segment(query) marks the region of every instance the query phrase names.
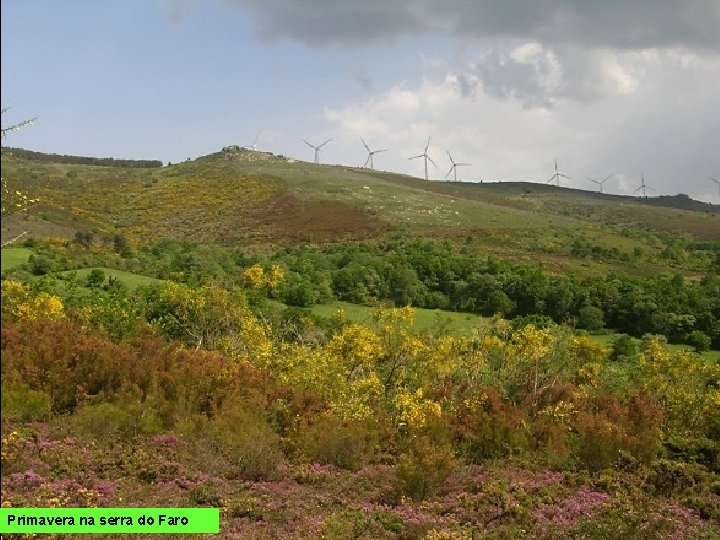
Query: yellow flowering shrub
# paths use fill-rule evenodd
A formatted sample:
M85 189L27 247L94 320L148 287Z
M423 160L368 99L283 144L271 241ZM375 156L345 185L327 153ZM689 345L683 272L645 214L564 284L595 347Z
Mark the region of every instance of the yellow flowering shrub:
M4 315L9 315L12 319L27 322L43 319L58 319L64 317L64 308L61 298L46 292L42 292L35 294L30 291L21 283L6 279L2 284L2 311Z
M570 352L580 360L589 363L603 363L609 358L610 348L605 346L589 336L572 336L569 342Z
M687 350L672 352L667 349L659 339L654 339L645 352L641 355L640 366L642 375L640 381L641 387L656 399L663 409L665 425L668 430L678 433L687 433L703 429L706 423L720 414L720 366L706 361L697 355Z
M243 276L246 282L252 286L256 288L262 287L265 283L265 273L263 267L259 264L255 264L243 271Z
M402 428L406 428L411 431L416 431L425 427L432 418L439 418L442 414L442 409L440 404L424 397L424 392L422 388L419 388L414 392L403 390L397 393L393 401L396 412L397 425Z
M270 266L270 269L266 271L261 265L257 263L244 270L243 275L245 282L255 289L264 289L273 291L277 289L284 279L285 274L282 268L278 265L274 264Z
M536 360L546 357L550 352L555 341L555 337L549 329L538 329L533 325L528 325L513 334L509 349L510 354L516 358L521 359Z

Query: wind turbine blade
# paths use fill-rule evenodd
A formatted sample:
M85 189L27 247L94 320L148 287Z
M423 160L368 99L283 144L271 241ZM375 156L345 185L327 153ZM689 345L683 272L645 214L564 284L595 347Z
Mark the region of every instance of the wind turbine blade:
M437 167L437 164L428 156L426 156L427 159L436 167Z
M364 140L364 139L361 138L361 140L364 146L367 150L369 153L370 151L370 150L368 146Z
M445 176L445 179L447 179L449 175L450 175L454 168L454 166L451 166L448 172Z
M449 151L450 150L446 150L446 151L451 162L452 163L454 164L455 163Z
M418 155L416 156L415 156L408 158L410 160L418 158L424 157L424 155Z
M310 143L306 140L303 139L303 140L306 144L312 148L316 148L315 146Z
M569 180L570 180L572 179L568 176L564 174L560 173L558 173L557 176L565 178Z
M470 166L473 164L467 163L455 163L456 166Z
M363 166L363 167L367 167L368 164L370 160L371 156L371 153L367 158Z
M318 149L320 148L329 142L333 140L331 139L329 139L327 140L317 147Z
M376 153L385 152L389 150L390 149L380 149L382 150L377 150L372 152L373 154Z
M428 141L425 148L425 153L427 153L427 149L429 148L429 143L430 145L431 136L430 138L429 136Z
M642 186L633 191L633 194L636 193L642 189L643 189L644 186Z
M614 173L612 173L610 174L603 179L602 182L604 182L611 178L613 175L614 177Z

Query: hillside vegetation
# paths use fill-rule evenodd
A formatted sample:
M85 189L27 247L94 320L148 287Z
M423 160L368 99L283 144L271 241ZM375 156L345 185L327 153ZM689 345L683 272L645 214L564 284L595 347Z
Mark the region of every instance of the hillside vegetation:
M77 230L92 231L99 237L119 233L134 241L174 238L236 246L257 246L395 236L450 238L501 258L538 264L553 270L597 274L620 271L644 275L660 273L672 268L691 276L704 268L695 259L695 252L720 239L720 213L714 205L702 205L703 212L655 206L643 200L533 184L461 184L428 182L405 176L360 169L303 163L261 152L241 151L233 153L223 152L168 167L146 169L63 164L19 158L8 161L3 168L4 178L40 200L24 218L9 219L3 226L3 240L27 228L36 236L73 236Z

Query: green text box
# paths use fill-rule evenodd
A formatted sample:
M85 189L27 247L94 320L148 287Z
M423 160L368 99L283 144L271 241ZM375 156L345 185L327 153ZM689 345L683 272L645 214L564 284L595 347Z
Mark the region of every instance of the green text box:
M1 508L0 513L0 533L78 533L93 534L132 533L161 534L171 533L180 534L219 533L219 509L214 508L28 508Z

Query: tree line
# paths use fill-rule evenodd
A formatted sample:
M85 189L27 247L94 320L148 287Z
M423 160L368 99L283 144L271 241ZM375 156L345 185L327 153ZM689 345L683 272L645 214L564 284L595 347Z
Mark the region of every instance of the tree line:
M91 165L113 167L138 168L155 168L163 166L163 162L159 160L146 160L118 159L110 157L103 158L82 156L62 155L51 153L46 153L33 151L20 148L12 148L8 147L3 149L3 151L9 151L15 157L36 161L69 164L76 164Z

